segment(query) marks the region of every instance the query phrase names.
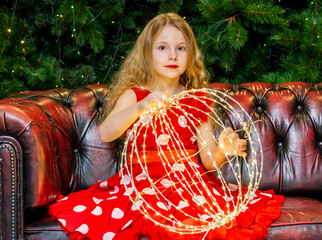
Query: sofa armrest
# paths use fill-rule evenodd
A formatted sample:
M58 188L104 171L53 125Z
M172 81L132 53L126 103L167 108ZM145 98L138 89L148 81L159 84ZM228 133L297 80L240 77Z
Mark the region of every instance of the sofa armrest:
M18 150L16 155L13 160L18 169L16 171L24 174L18 174L14 176L15 172L11 171L3 173L6 179L17 178L16 180L18 185L23 183L24 208L44 205L55 199L61 191L61 182L56 161L55 142L54 138L55 134L52 123L39 105L35 101L23 99L5 99L0 102L0 135L4 142L1 146L6 146L6 142L18 142L14 144ZM2 160L2 168L10 166L12 164L12 157L5 158L6 154L1 150Z
M0 222L1 226L0 229L0 233L1 239L23 239L23 233L22 229L23 223L23 185L22 162L22 155L21 148L19 142L15 139L11 137L4 136L0 136L0 187L1 203Z

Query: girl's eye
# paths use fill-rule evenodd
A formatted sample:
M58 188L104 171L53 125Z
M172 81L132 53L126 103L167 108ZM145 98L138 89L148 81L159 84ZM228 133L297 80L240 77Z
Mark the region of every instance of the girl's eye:
M163 51L167 49L166 48L165 46L159 46L159 50Z
M177 48L179 49L177 50L181 51L185 51L187 49L183 46Z

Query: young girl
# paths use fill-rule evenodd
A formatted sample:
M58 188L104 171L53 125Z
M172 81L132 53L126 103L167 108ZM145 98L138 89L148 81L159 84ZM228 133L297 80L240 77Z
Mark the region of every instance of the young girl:
M163 166L157 152L160 145L167 152L169 137L159 125L154 132L151 128L145 130L145 137L139 136L134 140L137 146L139 155L144 151L149 178L148 180L137 159L133 158L131 164L132 176L126 175L123 168L115 175L106 181L100 181L87 190L71 193L66 197L60 196L55 203L50 206L50 214L57 219L64 230L72 239L101 239L105 240L118 239L139 239L143 236L153 239L202 239L205 233L181 235L166 227L173 222L162 219L158 214L165 215L184 224L200 227L205 223L197 220L205 209L200 205L207 204L209 200L206 192L197 199L192 199L190 194L184 191L187 186L183 186L179 179L176 183L164 178L166 176L179 177L175 173L175 160L168 168ZM123 64L110 91L108 115L100 126L99 133L102 141L113 141L124 134L128 137L131 130L141 115L148 111L152 111L157 106L166 107L169 103L166 98L188 89L195 89L207 87L207 74L202 61L202 56L197 46L193 32L185 20L176 14L169 13L158 15L148 23L140 35L133 49ZM198 132L190 133L192 128L178 112L167 112L167 115L185 148L193 157L199 147L200 164L197 158L192 159L195 165L207 186L215 193L217 204L225 205L227 199L223 199L223 193L220 182L214 175L206 172L215 170L214 161L218 168L226 161L225 155L234 155L245 156L246 141L241 139L229 128L221 133L218 139L220 147L213 140L213 127L207 115L188 109L185 110L195 115ZM282 196L274 195L273 191L262 192L256 191L257 199L253 204L249 204L248 209L226 225L209 231L204 239L261 239L266 237L268 228L272 222L277 219L280 213L280 206L283 201ZM195 174L188 169L188 162L183 160L179 170L182 178L193 180ZM160 196L149 188L151 179L155 185L163 189L161 194L172 201L170 205L159 202ZM132 188L130 178L132 178L136 189L144 195L145 202L135 198L135 193ZM200 138L210 143L207 152L203 147ZM186 104L190 106L198 106L192 98ZM145 216L150 216L164 227L156 224ZM159 145L158 147L154 136L158 136ZM145 209L145 215L137 209ZM197 188L191 185L189 189ZM194 140L191 136L198 136ZM234 142L232 146L230 139ZM154 209L158 210L157 214Z

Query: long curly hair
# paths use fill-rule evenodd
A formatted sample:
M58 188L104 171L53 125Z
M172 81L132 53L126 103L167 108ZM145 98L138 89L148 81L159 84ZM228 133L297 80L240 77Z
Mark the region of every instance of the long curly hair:
M158 35L163 28L168 25L174 26L181 31L185 39L187 46L188 58L186 71L180 76L179 83L187 88L194 88L194 89L206 87L208 82L208 73L205 68L203 62L203 57L196 43L195 37L191 28L185 20L177 14L173 13L169 13L165 14L160 14L153 18L146 26L138 38L132 50L122 64L121 68L113 78L113 81L110 87L107 110L108 113L113 108L119 96L123 94L125 90L134 87L153 85L156 78L152 63L152 47L155 40Z

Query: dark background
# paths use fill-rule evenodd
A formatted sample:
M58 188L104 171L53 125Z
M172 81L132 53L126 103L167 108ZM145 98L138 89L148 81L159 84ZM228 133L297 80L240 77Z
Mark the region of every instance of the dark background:
M32 90L43 90L60 87L69 88L78 88L89 84L110 83L111 79L147 22L159 13L176 12L183 16L192 27L196 36L198 44L205 57L205 64L211 76L211 82L241 83L254 81L276 83L292 81L303 81L314 83L321 82L321 31L321 3L317 1L268 0L264 1L234 0L201 0L197 1L181 0L137 0L131 1L119 0L41 0L11 1L5 0L0 3L0 83L1 99L19 91Z

